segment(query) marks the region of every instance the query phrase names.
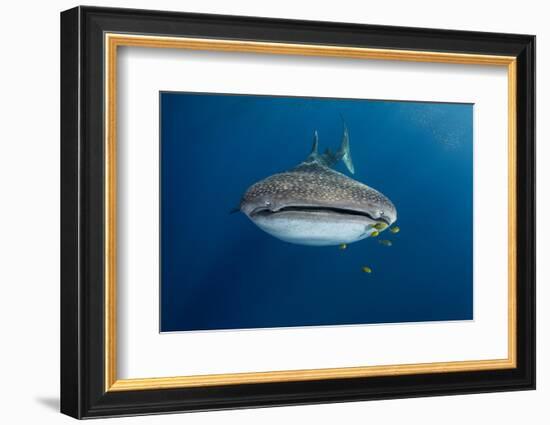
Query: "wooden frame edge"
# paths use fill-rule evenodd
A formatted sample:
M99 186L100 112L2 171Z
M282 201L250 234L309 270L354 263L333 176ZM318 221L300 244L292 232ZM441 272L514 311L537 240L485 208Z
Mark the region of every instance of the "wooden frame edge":
M400 365L333 368L243 373L185 376L149 378L119 379L112 383L107 391L128 391L158 389L171 389L175 388L249 384L298 381L306 381L328 379L336 379L389 376L408 375L420 373L440 373L474 371L504 369L510 369L515 367L515 362L509 358L500 360L444 362L438 363L404 364Z
M110 392L210 386L368 377L382 376L509 369L517 368L517 192L516 158L517 144L517 81L516 58L512 56L487 55L388 49L379 49L320 45L173 37L104 33L105 59L105 177L105 324L105 350L104 391ZM508 246L508 358L504 359L354 367L225 374L125 379L117 379L116 330L116 119L117 49L121 46L146 47L276 54L354 58L358 59L395 60L419 62L505 66L508 72Z

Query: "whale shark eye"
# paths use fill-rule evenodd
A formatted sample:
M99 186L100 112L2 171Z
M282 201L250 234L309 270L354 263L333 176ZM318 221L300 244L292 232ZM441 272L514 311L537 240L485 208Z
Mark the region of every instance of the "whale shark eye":
M268 200L265 201L265 206L270 206L271 204L272 203Z

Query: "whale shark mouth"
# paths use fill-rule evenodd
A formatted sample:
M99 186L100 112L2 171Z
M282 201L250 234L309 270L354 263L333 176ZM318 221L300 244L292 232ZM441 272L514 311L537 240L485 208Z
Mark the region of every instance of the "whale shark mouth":
M388 218L383 216L379 217L374 217L367 212L358 210L334 207L312 206L286 206L275 211L268 208L257 208L249 214L251 218L259 216L265 217L278 215L282 213L288 212L315 213L320 213L344 215L359 217L365 217L373 221L377 222L381 221L389 225L391 224Z

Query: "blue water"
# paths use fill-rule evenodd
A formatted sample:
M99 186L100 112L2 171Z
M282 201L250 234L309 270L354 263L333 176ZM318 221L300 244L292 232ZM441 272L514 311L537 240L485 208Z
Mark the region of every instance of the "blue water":
M161 93L161 331L174 331L456 320L473 319L472 245L473 241L473 105L458 104L177 93ZM349 245L344 251L334 247L313 247L287 244L261 231L243 213L229 214L249 186L262 178L292 168L308 156L314 130L319 130L320 148L338 148L342 135L341 114L349 127L351 149L356 171L354 178L384 193L397 207L399 233L384 232L377 238L371 238ZM391 247L382 246L377 239L389 239L394 243ZM372 274L362 273L362 266L370 266ZM340 163L336 169L348 173Z

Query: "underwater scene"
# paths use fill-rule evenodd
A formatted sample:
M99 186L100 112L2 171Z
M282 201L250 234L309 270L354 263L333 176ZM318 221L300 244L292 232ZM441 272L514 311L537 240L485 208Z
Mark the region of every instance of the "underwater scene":
M468 320L473 320L473 104L174 92L160 92L160 332Z

